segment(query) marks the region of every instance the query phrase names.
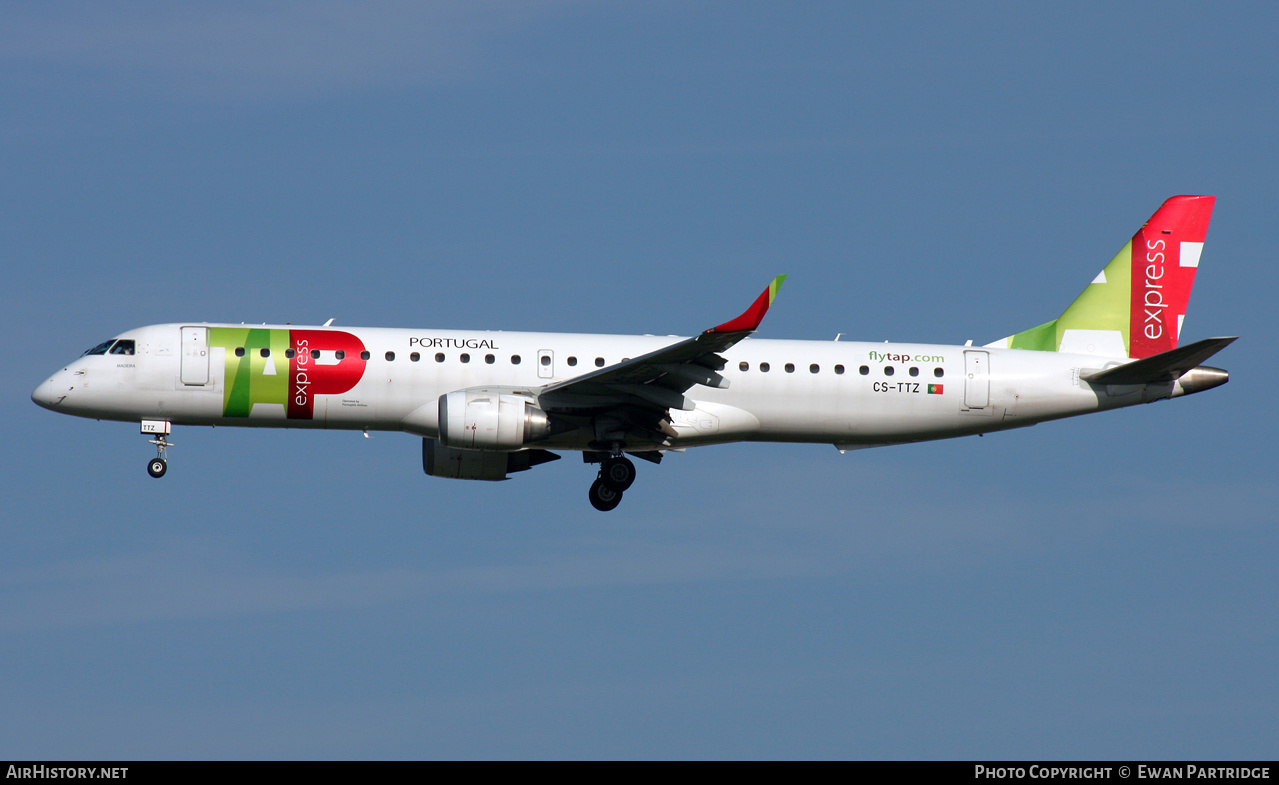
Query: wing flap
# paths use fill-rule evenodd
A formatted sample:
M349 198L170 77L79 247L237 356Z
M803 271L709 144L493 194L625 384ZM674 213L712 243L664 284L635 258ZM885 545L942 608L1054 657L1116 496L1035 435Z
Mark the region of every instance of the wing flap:
M702 385L726 390L729 386L729 382L720 374L696 362L685 364L657 363L652 367L662 372L669 378L679 382L686 383L690 387L694 385ZM716 355L717 359L724 360Z

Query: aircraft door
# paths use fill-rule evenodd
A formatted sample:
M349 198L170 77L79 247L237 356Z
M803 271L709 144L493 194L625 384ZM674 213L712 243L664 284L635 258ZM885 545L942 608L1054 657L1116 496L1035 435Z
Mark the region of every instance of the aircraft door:
M539 350L538 355L538 377L544 379L551 379L554 375L554 361L553 357L554 353L552 350Z
M966 407L970 409L983 409L989 406L989 352L973 350L964 352L965 360L965 393L964 402Z
M181 327L182 348L181 367L181 380L184 385L191 386L199 386L206 385L209 380L209 362L208 327Z

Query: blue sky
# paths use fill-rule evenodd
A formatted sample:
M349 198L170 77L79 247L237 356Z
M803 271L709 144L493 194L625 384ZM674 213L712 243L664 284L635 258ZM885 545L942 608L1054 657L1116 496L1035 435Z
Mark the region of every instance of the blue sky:
M478 757L1273 758L1279 658L1274 410L1265 380L1276 364L1274 248L1279 12L1269 3L982 4L726 3L304 3L6 4L0 14L0 246L8 275L0 315L13 347L3 379L4 517L0 545L0 758ZM1231 384L1200 396L980 438L839 454L830 446L738 445L695 450L642 470L621 508L603 517L585 502L592 471L573 456L495 485L424 477L415 437L179 428L163 482L143 471L152 449L132 426L59 417L30 403L30 390L62 364L108 336L142 324L191 320L687 334L737 314L776 273L791 275L760 332L763 337L984 343L1055 317L1168 195L1218 196L1183 337L1242 336L1213 361L1232 370Z

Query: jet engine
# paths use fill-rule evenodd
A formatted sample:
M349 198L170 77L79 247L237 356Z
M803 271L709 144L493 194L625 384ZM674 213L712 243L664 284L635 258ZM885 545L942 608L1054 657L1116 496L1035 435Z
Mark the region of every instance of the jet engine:
M503 451L519 450L527 444L551 436L552 430L547 413L520 396L480 389L454 391L439 397L439 441L445 447L464 450Z
M506 479L508 474L527 470L533 466L559 459L560 455L544 450L532 449L515 452L504 452L456 449L445 446L435 439L424 438L422 458L425 473L432 476L459 479L498 481Z

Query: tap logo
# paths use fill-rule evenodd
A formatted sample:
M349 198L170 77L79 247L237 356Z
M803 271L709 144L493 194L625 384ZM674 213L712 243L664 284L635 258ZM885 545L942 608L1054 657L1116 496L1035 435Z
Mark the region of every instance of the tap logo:
M212 327L209 331L209 345L225 349L224 417L249 417L256 405L270 405L277 410L282 406L286 419L313 420L316 396L341 394L351 390L362 378L367 362L363 359L364 345L356 336L342 331Z

